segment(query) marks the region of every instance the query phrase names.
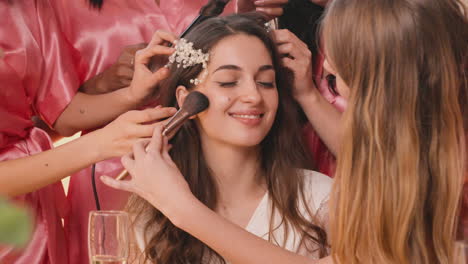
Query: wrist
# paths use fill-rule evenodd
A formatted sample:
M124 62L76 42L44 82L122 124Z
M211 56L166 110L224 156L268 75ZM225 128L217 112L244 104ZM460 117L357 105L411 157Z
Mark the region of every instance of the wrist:
M113 157L110 153L111 146L106 145L107 140L100 138L104 136L102 132L103 128L97 130L80 137L80 139L86 140L85 141L84 146L85 144L87 150L90 154L90 156L94 163L97 162L108 159Z
M294 94L293 96L296 101L302 106L305 104L309 104L317 102L319 100L319 96L318 91L315 86L316 85L311 84L308 89L302 89L302 91Z
M124 99L127 104L131 106L131 108L136 108L143 102L143 98L142 98L139 96L134 94L134 93L130 87L131 86L129 86L119 90L122 92Z
M185 230L192 221L193 217L200 214L202 210L207 207L203 204L191 193L185 197L179 197L176 205L171 209L164 210L163 212L170 220L174 225L181 229Z

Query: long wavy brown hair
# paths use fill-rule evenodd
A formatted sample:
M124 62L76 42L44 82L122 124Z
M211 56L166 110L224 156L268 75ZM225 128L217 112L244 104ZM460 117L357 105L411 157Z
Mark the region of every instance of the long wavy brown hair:
M239 34L254 36L261 40L270 52L277 75L277 87L280 100L274 123L266 138L261 142L259 160L262 171L258 174L264 177L272 204L272 210L280 213L284 225L294 228L302 235L304 244L311 250L317 250L318 255L323 256L327 254L327 237L323 228L316 222L306 218L315 219L313 212L306 216L301 214L298 207L300 203L307 204L303 191L304 175L298 168L304 168L307 158L303 147L297 113L297 107L282 81L278 55L275 44L264 28L261 18L253 14L246 15L234 15L222 18L212 18L201 24L187 35L186 39L194 43L194 47L208 52L223 38ZM137 216L136 222L143 221L147 244L144 254L145 259L157 264L169 264L204 263L215 257L222 262L225 262L220 256L194 237L173 225L166 216L139 197L133 195L128 207L131 214ZM209 208L215 209L218 202L218 189L216 181L205 159L201 146L199 132L195 120L189 120L171 141L173 147L169 153L187 181L194 195ZM188 80L195 78L202 70L201 65L185 69L172 66L171 75L161 86L163 105L178 107L175 92L178 85L183 85L190 90L194 87ZM270 239L281 246L281 242L276 241L272 234L277 226L270 226Z
M390 264L453 264L453 258L457 214L466 163L466 148L462 112L466 113L466 67L468 47L468 26L465 8L458 0L333 0L328 8L322 29L328 60L350 89L349 106L345 114L344 135L338 158L336 177L332 198L331 236L332 252L336 263L357 264L369 263Z

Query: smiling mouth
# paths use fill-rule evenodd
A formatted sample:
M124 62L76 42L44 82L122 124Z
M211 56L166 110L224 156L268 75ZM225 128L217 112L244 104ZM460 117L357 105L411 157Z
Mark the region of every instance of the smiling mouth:
M235 118L253 119L258 119L262 118L264 114L251 115L249 114L231 114L229 115Z
M264 116L266 114L262 113L240 114L241 113L239 113L230 113L229 115L236 120L241 123L250 127L256 127L256 126L261 124Z

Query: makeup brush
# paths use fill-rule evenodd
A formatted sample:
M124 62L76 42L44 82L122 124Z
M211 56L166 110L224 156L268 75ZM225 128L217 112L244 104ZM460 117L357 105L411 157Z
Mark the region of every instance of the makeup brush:
M181 108L173 115L165 126L162 132L162 136L167 136L171 134L175 134L181 127L185 121L186 121L191 117L205 110L209 107L209 101L207 97L202 93L197 91L193 91L188 94ZM116 180L120 180L126 177L128 174L127 170L123 170L116 178Z
M192 91L194 92L189 93L185 99L184 103L180 109L169 121L165 126L162 135L165 136L169 135L172 132L176 132L176 129L180 127L186 120L195 115L207 109L209 105L209 101L207 97L203 94L197 91Z

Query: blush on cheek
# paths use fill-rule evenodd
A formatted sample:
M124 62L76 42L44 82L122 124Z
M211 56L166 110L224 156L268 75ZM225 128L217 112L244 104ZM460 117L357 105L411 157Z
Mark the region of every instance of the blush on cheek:
M221 96L220 100L224 103L229 103L231 100L232 99L228 96Z

